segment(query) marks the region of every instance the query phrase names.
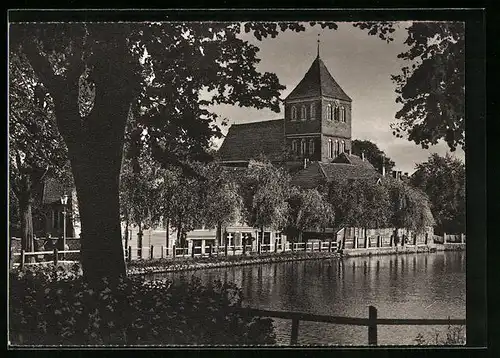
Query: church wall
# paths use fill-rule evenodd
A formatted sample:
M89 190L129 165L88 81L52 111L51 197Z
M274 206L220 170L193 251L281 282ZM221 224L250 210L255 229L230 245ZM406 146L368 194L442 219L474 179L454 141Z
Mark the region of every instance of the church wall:
M321 160L321 139L319 135L315 137L311 136L307 136L301 137L300 136L288 138L286 140L286 144L288 152L290 156L290 160L296 159L300 160L304 158L307 158L313 161ZM307 142L307 151L305 156L300 155L300 142L303 137ZM291 150L292 146L292 140L296 139L298 144L299 153L294 155ZM309 139L314 139L314 145L315 149L313 154L309 154Z
M320 109L321 111L320 100L305 100L299 102L287 103L285 106L285 134L317 133L321 132ZM301 114L300 109L302 105L306 105L307 113L306 120L301 120ZM297 109L297 120L291 121L292 115L292 108L294 105ZM310 114L310 110L311 104L314 104L315 111L315 115L314 120L311 120Z
M322 125L322 133L328 135L350 139L352 131L351 130L352 125L351 118L351 103L347 101L328 99L323 97L322 102L322 112L323 116ZM332 120L327 120L326 117L327 109L327 105L330 104L334 107L334 103L336 100L338 102L339 106L343 106L346 110L346 119L345 123L343 122Z
M326 162L330 162L333 158L329 158L329 139L331 139L334 143L336 139L340 142L343 140L345 144L345 150L343 151L351 151L352 146L351 139L347 139L342 137L325 135L321 135L321 161Z

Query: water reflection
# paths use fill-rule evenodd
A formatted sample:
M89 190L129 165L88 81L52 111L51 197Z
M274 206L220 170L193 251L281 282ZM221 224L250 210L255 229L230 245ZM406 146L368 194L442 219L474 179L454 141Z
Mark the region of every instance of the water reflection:
M289 311L296 311L343 316L360 317L367 317L369 304L377 307L379 318L465 318L465 252L441 252L429 254L415 254L403 256L384 256L347 258L342 260L333 259L314 261L302 261L213 269L156 276L171 278L194 275L200 277L205 284L217 279L221 279L234 282L243 289L244 303L256 308ZM367 328L308 322L301 322L299 330L299 344L310 344L367 345ZM378 332L379 344L415 344L414 339L419 332L424 333L430 338L436 327L416 326L380 326ZM275 319L275 326L279 344L289 344L290 321ZM437 327L442 333L445 327Z

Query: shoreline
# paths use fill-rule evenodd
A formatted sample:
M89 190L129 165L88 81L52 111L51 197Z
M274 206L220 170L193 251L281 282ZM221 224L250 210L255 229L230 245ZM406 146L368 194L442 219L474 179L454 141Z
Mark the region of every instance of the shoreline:
M168 261L155 260L151 262L147 260L143 261L144 265L137 266L134 263L130 266L126 268L129 275L141 275L201 270L205 269L273 263L297 261L318 260L336 258L340 259L352 257L360 257L390 255L397 255L421 253L431 253L445 251L462 251L466 249L466 244L457 243L455 244L451 243L446 245L440 244L412 246L413 245L391 247L375 248L347 249L337 252L298 252L274 253L263 256L237 256L205 258L201 259L180 259L176 262L169 259Z
M296 251L294 252L290 251L279 253L273 253L261 254L260 256L254 255L243 256L239 255L233 256L219 256L196 258L194 259L190 257L174 259L134 260L131 264L127 263L127 275L132 276L191 271L207 269L275 263L285 262L315 260L322 260L335 258L340 259L344 259L352 257L365 257L389 255L401 255L421 253L431 253L449 251L463 251L467 248L465 243L447 243L449 244L414 245L386 247L378 247L350 249L346 249L335 252L318 251L312 252ZM60 260L57 266L72 265L77 261L66 261ZM53 265L53 262L48 261L36 263L35 265ZM30 266L34 264L26 264L26 266Z

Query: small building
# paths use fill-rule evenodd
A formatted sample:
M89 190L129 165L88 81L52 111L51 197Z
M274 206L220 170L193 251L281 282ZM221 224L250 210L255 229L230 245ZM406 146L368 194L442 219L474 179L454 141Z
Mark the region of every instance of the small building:
M64 230L64 223L66 223L66 237L71 238L80 238L81 228L79 218L76 191L74 188L70 189L66 188L56 179L49 178L44 181L42 188L41 202L42 214L41 219L34 223L34 232L37 237L46 237L48 233L53 237L62 237ZM65 205L63 203L65 195L67 196L67 201Z

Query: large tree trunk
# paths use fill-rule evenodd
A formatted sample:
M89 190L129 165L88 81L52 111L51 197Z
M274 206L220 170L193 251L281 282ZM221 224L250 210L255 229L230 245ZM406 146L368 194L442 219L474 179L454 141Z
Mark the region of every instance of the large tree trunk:
M23 45L23 49L36 73L50 93L54 101L55 116L58 128L68 148L68 153L78 197L82 233L81 240L81 261L85 278L92 283L99 283L104 276L111 280L126 274L121 238L119 194L119 177L122 160L125 129L131 103L138 92L140 81L135 68L136 62L131 56L126 37L119 34L94 31L92 35L99 40L98 45L94 47L95 60L92 64L90 77L95 86L95 94L92 108L85 118L80 117L79 99L80 79L85 67L83 60L83 44L76 41L72 49L73 55L68 57L67 69L63 76L54 74L52 66L46 57L39 52L36 42L28 38ZM124 26L125 32L130 30Z
M121 166L125 125L130 102L120 103L110 100L108 104L96 99L94 107L83 133L79 135L71 133L65 139L68 146L68 151L77 192L82 231L82 243L81 252L82 266L85 277L92 282L99 281L104 277L114 279L126 274L121 238L119 191L119 177ZM68 111L66 117L76 116L79 112Z

